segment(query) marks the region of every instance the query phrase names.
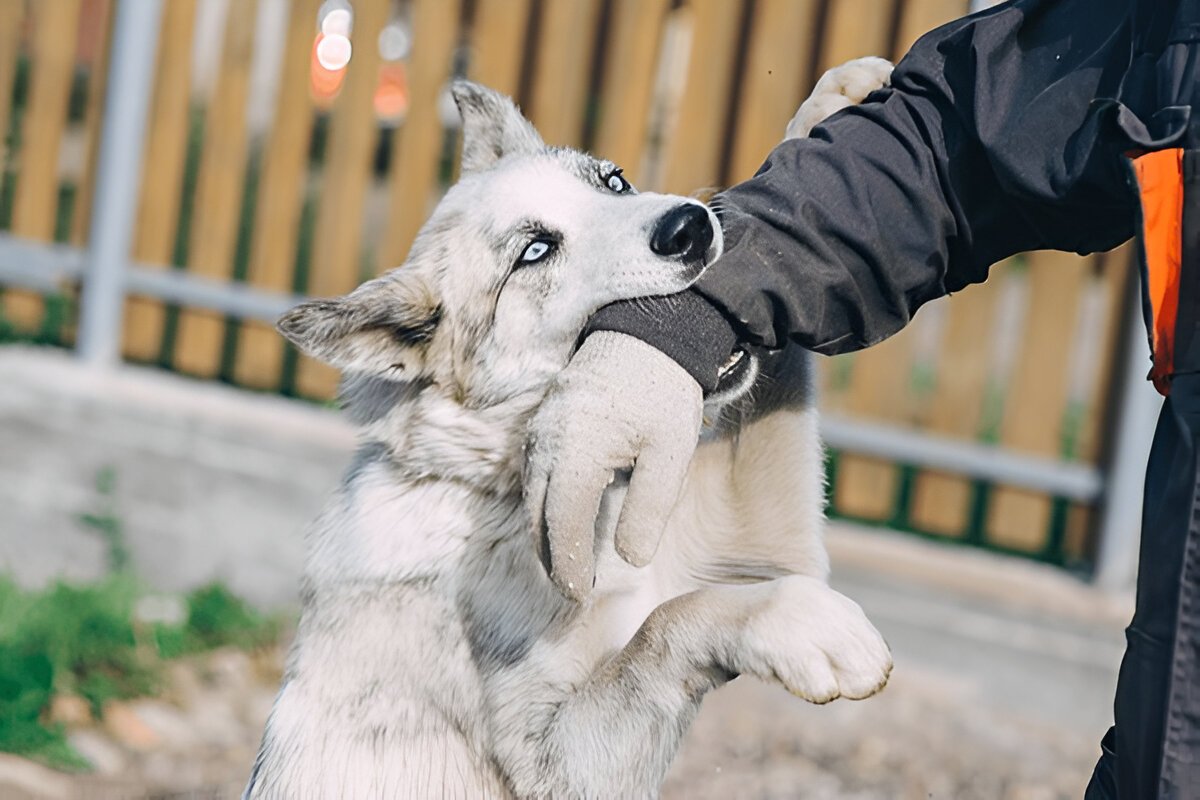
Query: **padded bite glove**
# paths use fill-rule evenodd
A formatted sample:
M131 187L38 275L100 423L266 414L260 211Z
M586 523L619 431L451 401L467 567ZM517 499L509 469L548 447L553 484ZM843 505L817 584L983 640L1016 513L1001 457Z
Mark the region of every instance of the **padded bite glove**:
M566 596L579 601L587 597L593 585L595 523L603 493L617 469L634 468L615 534L615 546L622 559L635 566L645 566L654 555L669 516L677 500L700 433L703 399L700 384L672 359L637 338L610 330L591 333L558 379L531 422L525 481L525 501L541 557L553 581Z

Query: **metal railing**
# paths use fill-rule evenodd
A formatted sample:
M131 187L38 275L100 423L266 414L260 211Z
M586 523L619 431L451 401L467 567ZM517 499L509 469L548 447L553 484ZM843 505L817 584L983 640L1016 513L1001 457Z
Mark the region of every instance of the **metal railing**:
M166 270L133 263L130 246L137 212L137 193L128 188L139 184L146 118L153 87L155 57L162 0L118 0L93 203L94 213L86 249L26 240L0 234L0 283L47 293L61 291L66 284L81 287L81 318L76 347L81 360L101 370L119 363L124 302L129 295L138 295L249 320L271 322L301 298L294 295L252 288L244 283L204 278L184 271ZM1126 325L1125 355L1108 459L1100 467L1022 454L1009 450L842 416L826 415L821 426L826 443L835 450L958 475L1100 506L1099 541L1095 567L1096 580L1109 588L1127 585L1135 568L1143 470L1152 434L1158 399L1141 374L1145 361L1145 343L1138 323L1131 318ZM1130 314L1140 313L1132 297L1128 303Z

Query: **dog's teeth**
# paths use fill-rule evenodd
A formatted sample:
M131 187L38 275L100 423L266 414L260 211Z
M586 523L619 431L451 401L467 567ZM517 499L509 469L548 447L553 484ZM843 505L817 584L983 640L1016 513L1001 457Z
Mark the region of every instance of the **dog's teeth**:
M738 364L744 355L744 351L738 350L731 355L719 370L719 377L722 376Z

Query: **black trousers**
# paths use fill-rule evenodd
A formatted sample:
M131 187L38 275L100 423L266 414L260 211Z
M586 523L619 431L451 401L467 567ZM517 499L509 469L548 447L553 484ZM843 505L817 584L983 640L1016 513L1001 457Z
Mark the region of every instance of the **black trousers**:
M1115 724L1102 741L1102 753L1084 797L1088 800L1200 800L1200 473L1197 456L1200 439L1200 374L1176 375L1160 415L1148 463L1145 486L1135 615L1126 632L1127 648L1120 670L1114 707Z

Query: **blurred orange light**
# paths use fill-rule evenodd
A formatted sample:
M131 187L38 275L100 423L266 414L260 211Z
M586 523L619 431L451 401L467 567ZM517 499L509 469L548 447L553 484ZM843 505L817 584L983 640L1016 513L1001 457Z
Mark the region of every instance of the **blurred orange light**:
M405 115L409 104L409 95L405 69L403 63L384 64L380 71L380 78L374 97L374 107L377 117L384 120L397 121Z
M314 42L310 60L310 80L312 92L315 100L328 102L334 98L340 89L346 74L345 63L341 68L331 69L326 66L320 56L320 49L326 34L321 33L316 36Z

